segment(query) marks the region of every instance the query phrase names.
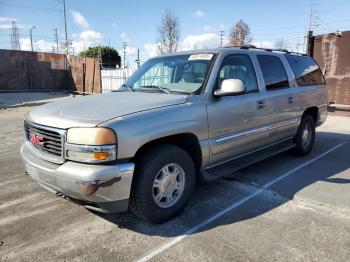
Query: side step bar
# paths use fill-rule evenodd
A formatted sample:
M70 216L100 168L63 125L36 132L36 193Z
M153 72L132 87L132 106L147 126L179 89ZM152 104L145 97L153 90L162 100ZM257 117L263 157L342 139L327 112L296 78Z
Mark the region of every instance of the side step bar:
M207 168L202 171L203 180L208 181L232 175L235 172L248 166L252 164L263 160L288 150L295 147L295 143L291 139L286 141L263 148L259 150L246 155L235 158L229 161L222 164Z

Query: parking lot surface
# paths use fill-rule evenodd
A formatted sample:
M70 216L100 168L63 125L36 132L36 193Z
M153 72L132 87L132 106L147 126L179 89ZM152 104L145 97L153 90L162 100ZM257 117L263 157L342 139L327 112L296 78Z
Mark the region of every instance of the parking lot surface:
M350 118L330 115L326 123L317 129L317 136L314 149L311 154L305 157L296 157L287 152L263 161L236 173L229 179L223 179L198 186L188 206L180 216L162 225L154 225L143 222L130 213L112 214L102 214L94 213L66 200L56 197L42 188L29 177L25 176L19 153L22 136L23 117L29 107L7 109L0 112L0 261L7 261L190 261L350 261Z

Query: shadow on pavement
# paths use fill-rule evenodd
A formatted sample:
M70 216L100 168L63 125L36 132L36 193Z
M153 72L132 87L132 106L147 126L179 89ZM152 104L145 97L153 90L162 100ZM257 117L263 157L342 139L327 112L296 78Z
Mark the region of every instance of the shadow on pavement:
M205 220L260 189L263 185L311 159L312 159L333 147L339 144L339 142L334 143L329 141L322 142L316 143L313 153L306 157L296 157L287 152L281 154L260 162L242 170L234 174L233 180L222 179L205 184L198 185L188 205L182 214L168 222L160 225L156 225L144 222L139 219L130 212L118 214L106 214L94 213L97 215L113 223L119 227L123 228L147 235L167 237L175 237L184 234L188 229L193 227ZM350 180L345 178L332 177L350 168L350 144L344 144L339 148L307 166L297 171L291 175L274 184L270 187L240 206L232 210L220 219L218 219L197 231L196 233L226 224L230 224L257 217L271 210L284 204L290 200L301 190L319 181L336 184L349 184ZM327 137L338 138L343 138L343 134L322 134ZM346 140L349 140L349 135L346 135Z

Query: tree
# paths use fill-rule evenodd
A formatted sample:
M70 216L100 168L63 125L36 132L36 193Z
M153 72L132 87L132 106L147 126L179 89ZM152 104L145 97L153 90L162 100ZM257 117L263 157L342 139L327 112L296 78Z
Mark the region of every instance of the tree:
M252 40L252 38L250 36L250 29L247 23L245 23L241 18L239 21L232 26L230 34L230 44L233 46L241 46L251 42Z
M158 42L157 46L159 51L161 54L168 53L172 53L177 51L178 49L180 37L180 24L178 19L175 15L171 10L166 10L166 11L161 21L161 25L158 30L159 36Z
M101 58L101 63L102 67L111 68L116 68L117 64L120 68L121 62L121 58L117 50L112 47L104 46L98 46L94 47L89 47L88 50L80 52L80 56L86 57Z

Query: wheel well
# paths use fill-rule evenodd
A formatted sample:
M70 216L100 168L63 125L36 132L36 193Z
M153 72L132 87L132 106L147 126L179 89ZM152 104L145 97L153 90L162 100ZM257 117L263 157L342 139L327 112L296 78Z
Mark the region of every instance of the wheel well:
M160 138L148 142L140 147L137 151L135 155L132 160L137 161L138 157L151 148L157 145L164 144L169 144L177 146L181 148L187 152L192 159L196 169L196 172L200 170L202 163L202 153L198 138L194 134L188 133L184 133L182 134L178 134Z
M314 119L315 123L317 123L318 119L318 108L316 107L309 107L311 108L307 108L304 112L303 115L307 114L311 115Z

